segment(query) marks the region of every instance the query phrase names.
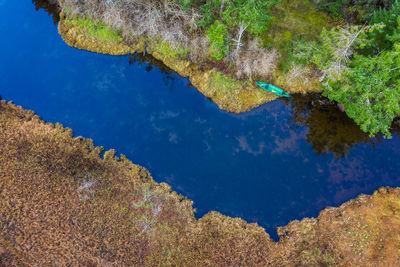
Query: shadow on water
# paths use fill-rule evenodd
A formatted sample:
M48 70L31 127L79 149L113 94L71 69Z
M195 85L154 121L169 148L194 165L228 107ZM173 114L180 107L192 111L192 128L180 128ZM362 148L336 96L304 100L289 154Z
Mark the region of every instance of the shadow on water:
M311 93L304 95L296 94L292 97L287 99L283 99L286 105L291 105L293 109L293 121L296 125L307 127L306 141L312 145L312 149L319 155L333 154L336 159L346 157L354 146L361 143L375 145L382 142L382 137L370 138L368 134L362 131L359 126L342 111L338 106L336 102L332 101L318 93ZM129 59L129 65L136 63L140 66L144 66L146 73L156 68L165 76L163 78L164 84L173 90L176 73L162 62L149 54L135 53ZM54 24L58 23L60 18L59 14L61 10L57 0L32 0L36 10L42 9L52 16ZM400 119L396 119L392 126L392 133L400 134ZM188 86L192 86L189 82Z
M363 132L360 128L344 111L340 109L335 101L332 101L318 93L309 93L304 95L300 94L295 94L290 98L285 98L281 99L287 105L292 106L293 110L292 114L293 116L292 121L298 126L304 126L308 128L306 136L306 141L312 145L312 149L319 155L333 154L336 159L345 158L356 145L361 143L366 144L368 143L374 147L378 143L382 143L382 136L379 135L372 139L367 133ZM144 66L147 73L155 68L164 74L164 84L173 86L174 76L175 72L168 67L161 61L156 59L149 54L136 53L130 57L129 64L137 63L140 66ZM392 124L392 133L400 133L400 119Z
M346 157L354 146L361 143L369 143L373 146L382 141L382 137L370 138L368 134L362 131L358 125L351 119L347 115L344 111L340 110L336 102L330 100L318 93L311 93L306 95L295 95L291 98L285 100L286 104L292 105L293 109L293 122L299 126L305 126L309 129L306 135L306 141L312 145L312 149L319 155L325 155L330 152L338 159Z
M319 155L325 155L329 153L333 154L338 159L347 156L351 150L358 144L365 144L369 143L374 148L378 143L382 143L383 139L382 135L378 135L372 139L367 133L363 132L360 128L338 105L335 101L332 101L318 93L310 93L305 95L295 95L291 98L284 100L287 105L291 105L293 109L293 122L299 126L305 126L309 129L306 135L306 141L312 145L312 149ZM400 119L396 119L393 123L391 129L392 134L400 134Z
M347 156L354 147L359 144L370 144L373 148L377 143L381 143L383 138L379 135L372 139L367 133L363 132L357 124L338 106L337 102L332 101L318 93L309 93L304 95L300 94L295 94L290 98L282 98L286 105L290 105L293 109L292 113L294 125L307 127L306 141L312 145L312 149L319 155L333 154L336 159L340 159ZM148 54L136 53L130 57L129 64L137 63L140 66L144 66L147 73L155 68L164 74L164 84L173 88L174 76L175 72L165 65L162 61L155 59L152 55ZM400 119L394 122L392 126L392 134L400 133Z
M35 6L35 8L37 11L41 9L45 10L48 14L50 17L51 15L53 19L53 23L56 25L59 22L60 18L59 13L60 15L61 8L57 0L32 0L32 2Z
M159 70L163 75L163 79L165 86L169 86L170 90L172 90L174 86L175 76L175 72L167 66L161 61L153 57L152 55L148 54L138 53L134 53L129 59L129 65L131 65L135 63L141 66L145 67L145 72L149 72L155 68Z

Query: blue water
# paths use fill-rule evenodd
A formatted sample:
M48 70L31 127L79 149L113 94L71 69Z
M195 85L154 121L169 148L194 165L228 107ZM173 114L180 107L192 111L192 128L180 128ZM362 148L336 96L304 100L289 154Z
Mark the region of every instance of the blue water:
M369 139L331 103L316 95L296 96L290 100L277 100L247 113L235 115L223 111L190 86L189 81L173 72L164 73L158 67L132 60L129 56L107 56L78 50L68 47L58 34L52 18L42 9L36 12L34 4L29 1L12 1L0 0L0 95L5 99L37 112L45 121L58 122L74 130L75 135L92 138L97 145L116 149L134 162L149 169L156 181L168 183L178 192L193 200L199 217L214 209L230 216L241 217L250 222L258 222L276 239L276 226L282 226L293 220L317 215L320 210L328 206L336 206L362 193L369 193L381 186L400 186L400 138L395 131L391 140Z

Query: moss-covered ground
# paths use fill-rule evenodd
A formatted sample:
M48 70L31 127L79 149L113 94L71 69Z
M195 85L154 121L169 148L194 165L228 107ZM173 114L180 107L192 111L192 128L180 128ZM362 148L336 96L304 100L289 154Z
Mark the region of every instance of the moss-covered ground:
M265 46L278 49L281 56L281 60L280 65L284 65L289 59L288 51L292 45L291 44L295 39L312 40L316 40L324 27L329 28L333 24L333 20L326 14L320 11L311 1L307 0L291 1L293 0L283 0L273 8L272 12L274 17L270 23L270 29L263 34L262 39Z
M78 47L92 48L91 51L113 55L123 55L133 53L135 52L135 48L130 46L123 42L123 39L120 33L111 29L103 23L98 23L86 18L72 17L67 17L63 11L60 15L61 23L59 23L59 31L69 46L80 48Z
M248 111L279 97L258 87L252 79L238 79L233 73L225 72L208 64L199 65L189 61L186 56L187 51L171 49L167 43L160 41L142 38L130 43L125 42L119 33L111 30L101 23L96 23L87 18L75 18L68 16L68 10L64 10L59 25L59 32L67 44L77 48L105 54L120 55L146 51L165 63L168 67L191 80L193 86L222 109L231 112L238 113ZM290 93L305 93L320 90L319 86L318 75L312 66L303 66L295 74L288 72L292 64L290 47L293 41L300 38L306 40L315 39L323 27L329 27L329 17L316 9L315 5L308 0L298 1L284 0L274 8L273 13L274 17L271 28L262 36L264 46L278 49L280 57L279 67L274 71L270 81Z
M298 41L317 41L323 28L331 28L336 22L326 14L318 9L315 4L308 0L293 1L291 0L283 0L272 9L273 18L270 24L270 29L264 33L261 37L264 46L270 48L276 49L279 53L279 61L276 69L273 75L274 83L293 93L300 93L317 92L321 91L319 80L319 73L311 62L303 62L300 64L294 59L295 55L294 47Z
M85 28L88 33L90 37L94 37L97 38L102 41L109 42L120 42L123 40L119 32L116 31L109 28L106 24L102 23L97 23L89 19L87 19L76 17L78 18L73 18L65 21L65 24L69 27L80 27Z
M117 157L112 149L101 156L102 149L94 146L92 141L81 137L73 138L72 130L64 128L59 124L44 123L35 113L1 100L0 110L0 266L107 266L111 265L124 266L400 266L400 189L381 188L370 196L363 195L336 208L330 208L321 212L318 218L292 222L287 226L278 229L281 241L273 242L264 230L256 224L250 224L238 218L230 218L216 212L211 212L200 219L195 219L191 201L176 193L166 184L157 184L146 169L132 163L123 156Z

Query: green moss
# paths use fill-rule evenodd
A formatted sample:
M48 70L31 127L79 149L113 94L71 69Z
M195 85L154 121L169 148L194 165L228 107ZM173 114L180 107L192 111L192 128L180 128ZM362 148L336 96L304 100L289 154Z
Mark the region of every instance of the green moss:
M241 85L237 80L230 78L222 73L218 71L215 71L211 73L210 79L210 83L214 86L219 88L223 88L230 91L235 90L236 90L241 87Z
M325 16L318 12L311 12L306 14L305 18L315 30L316 31L322 30L321 29L321 25L326 25L327 27L327 23L326 16Z
M328 15L318 10L316 6L308 0L299 1L283 0L273 9L273 14L277 19L271 25L271 31L274 33L278 33L284 31L288 31L297 37L302 37L306 39L313 40L319 35L323 27L329 27L329 23L330 19Z
M113 55L124 55L134 53L141 49L140 44L128 46L123 40L119 32L107 28L104 24L95 22L87 19L81 18L69 17L67 12L62 11L60 15L61 19L58 26L59 33L67 44L73 47L99 53L105 53Z
M271 26L269 30L264 33L261 37L264 47L274 48L278 50L280 55L279 66L280 70L285 72L289 69L293 60L292 57L293 40L299 40L312 41L317 40L323 27L328 28L330 27L330 18L324 13L318 10L316 6L308 0L298 1L284 0L277 4L272 11L275 18L270 23Z
M157 49L157 51L161 53L166 56L171 57L175 59L186 58L188 53L188 51L182 48L176 49L171 48L170 44L164 41L161 41L156 45Z
M111 41L121 41L123 40L119 32L109 28L105 23L103 23L95 22L89 19L85 18L81 18L77 17L78 18L68 18L64 23L68 26L78 26L84 28L88 33L90 37L94 37L100 39L98 40Z
M221 108L241 112L248 110L261 104L276 98L276 96L267 92L262 89L257 87L254 83L248 80L239 80L229 75L213 69L213 70L209 72L209 78L207 88L207 95L211 96L213 101Z

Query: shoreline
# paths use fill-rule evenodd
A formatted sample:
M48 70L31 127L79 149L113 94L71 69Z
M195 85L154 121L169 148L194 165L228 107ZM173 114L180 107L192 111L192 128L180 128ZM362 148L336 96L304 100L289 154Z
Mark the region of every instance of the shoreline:
M366 266L384 262L390 265L400 264L400 234L395 230L400 228L400 188L381 187L371 195L362 195L335 208L327 208L321 211L317 218L305 218L300 221L296 220L283 227L278 228L279 242L273 241L263 228L254 223L248 223L241 219L228 217L213 211L198 219L194 217L193 202L173 191L169 185L155 182L148 170L131 162L124 156L116 157L114 150L107 151L101 159L102 148L94 145L92 140L81 137L73 137L73 131L58 124L46 123L32 111L28 111L2 99L0 103L0 168L4 170L0 174L0 230L0 263L9 264L76 264L84 262L95 264L116 264L153 266L158 264L196 266L224 265L271 266L323 264L334 265L358 265Z
M176 55L172 56L175 52L169 49L167 45L154 41L142 39L138 40L135 44L128 45L121 40L101 40L94 36L90 36L88 29L66 16L64 12L61 12L58 30L60 35L69 46L82 50L104 54L113 55L124 55L138 53L148 53L165 64L169 68L176 72L181 76L189 78L191 83L198 91L217 105L220 109L234 113L240 113L249 111L264 104L279 98L279 97L262 89L256 85L255 81L248 79L240 80L213 67L206 69ZM285 78L280 74L275 74L273 79L276 85L284 88L290 94L299 93L304 94L312 92L321 92L316 77L309 85L302 87L289 87Z
M123 155L116 156L116 151L112 149L103 153L103 148L96 146L91 138L75 137L73 131L58 123L45 123L35 112L2 100L0 95L0 266L50 265L127 266L367 266L387 265L400 267L400 188L380 187L370 195L363 194L336 207L328 207L320 211L317 217L295 220L277 229L279 241L273 241L263 227L239 218L228 217L214 210L199 218L195 217L195 210L191 200L175 192L169 184L156 182L146 168L133 163ZM136 45L126 46L115 43L104 43L92 38L81 27L68 27L61 30L71 44L107 53L113 49L117 52L150 52L181 71L180 75L198 77L200 86L207 86L225 79L234 79L215 69L205 71L184 60L178 60L165 54L165 47L157 46L145 49L144 40ZM216 86L204 92L212 95L221 109L231 109L238 113L250 107L256 97L240 98L240 90L231 98L224 98L219 95L231 89Z

